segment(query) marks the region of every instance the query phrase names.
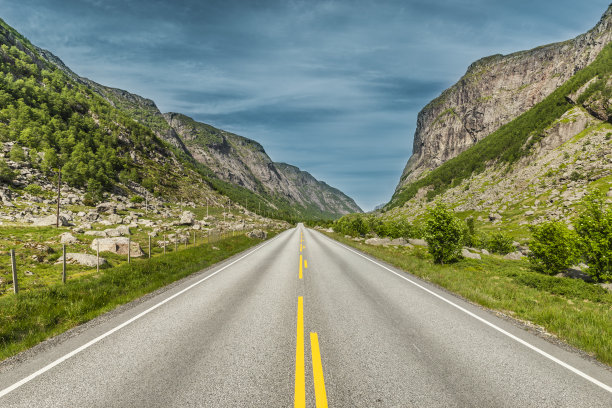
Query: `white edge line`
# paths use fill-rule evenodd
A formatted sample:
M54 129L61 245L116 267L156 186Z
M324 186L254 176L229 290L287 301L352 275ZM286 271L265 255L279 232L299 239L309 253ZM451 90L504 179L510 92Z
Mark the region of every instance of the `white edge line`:
M533 345L508 332L483 318L456 304L442 296L412 280L375 261L368 257L349 247L322 234L325 238L346 249L403 279L445 302L503 334L518 342L567 369L609 392L612 393L612 387L609 386L568 364Z
M1 398L44 373L107 337L119 330L144 316L154 310L191 289L245 258L258 251L272 242L282 235L282 232L271 240L256 248L241 257L226 265L211 274L176 293L126 321L67 354L61 357L30 375L8 387L0 391L0 398Z

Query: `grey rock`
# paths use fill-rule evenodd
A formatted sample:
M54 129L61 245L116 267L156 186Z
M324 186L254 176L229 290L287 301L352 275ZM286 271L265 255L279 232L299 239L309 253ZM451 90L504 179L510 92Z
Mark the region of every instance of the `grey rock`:
M133 241L132 240L130 244L129 238L125 237L113 237L111 238L97 238L93 240L91 246L90 246L92 250L97 250L99 244L100 252L110 252L122 255L128 255L128 248L131 248L131 257L139 257L144 255L141 248L139 243Z
M504 258L504 259L511 260L520 260L524 258L525 257L520 251L516 251L505 255Z
M65 244L74 244L79 242L77 238L73 236L70 232L66 232L60 235L60 243Z
M66 264L76 264L85 266L90 267L96 267L97 265L98 259L96 255L85 254L81 253L66 253ZM101 266L107 263L105 258L100 257L99 262L100 266ZM63 263L63 256L61 256L56 263L57 264Z
M374 237L366 240L365 243L369 245L378 246L383 246L390 245L392 241L388 238L382 238Z
M195 220L195 216L192 212L188 211L184 211L181 215L179 222L179 225L191 225L193 224Z
M428 245L426 241L422 239L412 239L412 238L407 241L412 245L417 246L421 246L428 247Z
M33 226L55 226L57 221L57 216L55 215L50 215L45 217L39 218L33 220ZM68 226L69 224L65 217L60 214L59 221L59 225L62 226Z
M466 258L480 260L481 258L480 254L470 252L467 248L462 248L462 250L461 255Z
M247 233L246 235L251 238L262 239L266 239L267 237L267 232L262 230L257 229Z

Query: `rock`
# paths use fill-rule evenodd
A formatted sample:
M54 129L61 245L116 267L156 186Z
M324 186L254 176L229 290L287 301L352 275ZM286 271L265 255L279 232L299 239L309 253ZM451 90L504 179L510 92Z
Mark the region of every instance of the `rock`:
M77 238L73 236L70 232L66 232L60 235L60 243L65 244L74 244L79 242Z
M28 276L32 276L35 274L31 271L27 270L25 272L24 270L24 275Z
M407 241L402 237L394 239L390 242L390 245L397 246L405 246L407 243Z
M54 252L52 248L46 245L34 242L28 242L24 244L24 248L29 249L31 249L38 252L45 253L49 254Z
M485 249L482 249L481 252L483 255L490 255L489 251Z
M103 202L105 203L101 203L96 206L96 210L99 214L104 212L108 213L113 214L116 212L116 204L111 202Z
M45 217L39 218L33 220L33 226L55 226L57 221L57 216L55 215L50 215ZM61 215L60 214L59 221L59 225L62 226L68 226L69 224L65 217Z
M264 232L266 231L256 229L247 233L246 235L251 238L262 239L266 239L267 237L267 232Z
M463 248L461 253L463 257L471 259L475 259L480 260L481 258L480 254L470 252L467 248Z
M412 238L407 241L412 245L417 246L421 246L428 247L428 245L426 241L422 239L412 239Z
M610 189L607 193L607 197L612 197L612 189Z
M66 253L66 264L76 264L85 266L90 267L97 267L97 259L98 259L96 255L85 254L81 253ZM100 266L101 266L107 263L105 258L100 257L99 260ZM63 263L63 256L61 256L56 263L57 264Z
M115 228L109 229L104 230L105 236L110 237L126 236L130 235L130 230L129 226L123 225Z
M113 237L111 238L98 238L94 239L90 247L95 251L97 248L99 242L99 247L101 252L110 252L115 253L121 255L128 255L128 248L129 238L125 237ZM139 243L132 241L131 244L131 257L139 257L144 255L140 246Z
M375 238L370 238L365 241L366 244L376 246L383 246L390 245L391 241L389 238L383 238L373 237Z
M112 214L106 219L113 224L121 224L123 221L122 217L117 214Z
M184 211L181 215L179 222L179 225L191 225L193 224L195 220L195 216L192 212L188 211Z
M534 211L530 210L528 211L526 211L525 214L526 216L530 216L534 215Z
M500 214L496 213L490 213L488 217L490 222L500 221L502 220L502 216Z
M85 235L94 236L105 237L107 236L105 231L90 230L84 232Z
M524 255L519 251L514 251L516 252L512 252L504 256L504 259L511 260L520 260L524 258Z

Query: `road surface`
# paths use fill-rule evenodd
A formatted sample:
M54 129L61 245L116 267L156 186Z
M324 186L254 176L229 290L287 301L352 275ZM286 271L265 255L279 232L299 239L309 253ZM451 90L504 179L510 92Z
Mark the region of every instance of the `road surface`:
M0 407L447 407L612 407L612 376L611 372L462 300L300 225L199 275L190 277L168 290L15 365L0 369Z

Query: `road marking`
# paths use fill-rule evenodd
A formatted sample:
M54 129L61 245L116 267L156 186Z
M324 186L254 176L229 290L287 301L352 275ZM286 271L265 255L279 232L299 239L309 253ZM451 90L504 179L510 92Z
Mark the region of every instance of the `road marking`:
M312 355L312 359L314 383L316 404L316 408L327 408L328 406L326 393L323 372L320 351L317 332L311 332L310 335Z
M294 404L294 408L304 408L306 404L305 395L305 375L304 352L304 333L303 310L303 298L301 295L298 299L297 324L296 351L295 381Z
M416 345L417 344L413 344L413 346L418 352L422 352L421 351Z
M375 261L353 249L322 234L320 234L324 237L334 243L359 256L384 269L425 291L461 311L501 333L521 344L578 375L608 392L612 393L612 387L607 385L557 358L522 339L510 333L494 324L466 309L412 280Z
M308 267L307 261L308 260L304 259L304 268L307 269Z
M299 279L302 279L303 277L303 257L300 253L299 266Z
M0 398L8 394L23 385L29 382L58 365L114 333L144 316L168 302L207 280L245 258L258 251L280 237L283 233L279 235L271 240L214 272L211 274L169 297L112 329L81 346L69 353L61 357L18 382L0 391Z

